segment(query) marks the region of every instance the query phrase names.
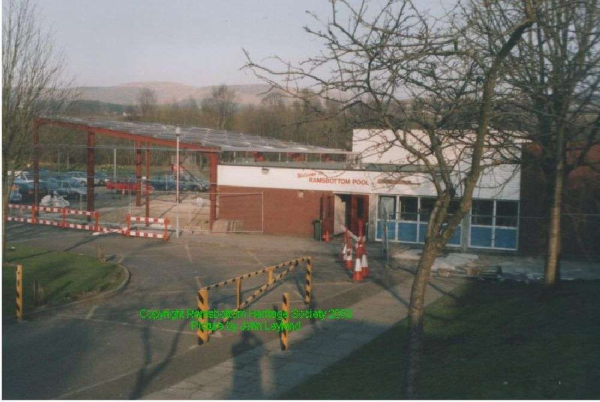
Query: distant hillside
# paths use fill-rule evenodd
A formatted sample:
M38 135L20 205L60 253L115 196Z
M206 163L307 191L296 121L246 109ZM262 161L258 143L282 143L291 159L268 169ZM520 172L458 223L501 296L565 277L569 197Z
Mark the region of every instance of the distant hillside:
M137 98L139 93L142 88L148 88L152 89L156 92L159 104L164 104L187 99L191 97L199 101L210 96L212 86L204 87L197 87L171 82L136 82L110 87L82 87L78 88L81 92L81 99L123 105L128 105L137 103ZM231 85L230 88L236 91L236 103L243 104L259 104L262 99L262 93L268 90L268 86L263 84L258 84L254 85Z

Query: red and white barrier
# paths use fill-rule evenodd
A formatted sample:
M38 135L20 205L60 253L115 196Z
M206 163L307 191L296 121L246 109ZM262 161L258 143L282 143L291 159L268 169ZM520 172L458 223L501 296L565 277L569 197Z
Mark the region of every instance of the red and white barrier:
M101 227L99 224L99 212L95 211L73 210L75 209L52 207L38 207L30 205L9 204L9 208L12 209L31 211L31 218L23 217L7 216L5 220L25 223L38 224L64 228L93 231L97 233L111 233L124 235L130 237L151 238L169 240L169 234L168 229L169 223L169 219L144 217L132 217L128 213L126 219L127 227L115 229ZM162 233L158 233L139 230L131 230L131 222L140 222L148 224L164 224L164 229ZM84 224L68 222L67 215L77 215L90 217L94 218L94 224ZM61 220L59 221L38 217L38 212L57 213L61 213Z
M129 213L126 216L126 228L124 234L126 236L148 238L155 238L162 239L166 241L169 239L169 234L168 229L169 223L169 219L144 217L132 217ZM137 230L131 230L131 222L142 222L148 224L153 223L164 224L164 229L162 234L152 232Z

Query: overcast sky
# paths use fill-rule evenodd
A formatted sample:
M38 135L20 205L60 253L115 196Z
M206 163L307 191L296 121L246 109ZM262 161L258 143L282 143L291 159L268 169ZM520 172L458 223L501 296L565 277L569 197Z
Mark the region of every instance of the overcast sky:
M197 86L224 84L250 84L259 82L250 72L239 71L245 61L242 48L248 49L256 59L275 55L295 62L320 50L320 44L304 32L302 26L315 23L305 10L313 11L327 19L330 14L330 3L325 0L212 0L37 0L44 23L52 28L56 44L66 55L69 68L79 86L109 86L138 81L171 81ZM439 7L440 0L421 1L434 9Z

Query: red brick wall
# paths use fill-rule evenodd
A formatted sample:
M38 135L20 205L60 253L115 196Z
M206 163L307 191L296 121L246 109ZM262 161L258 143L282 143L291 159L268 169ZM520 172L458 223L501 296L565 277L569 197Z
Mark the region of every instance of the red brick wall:
M264 233L288 235L303 237L313 237L313 227L312 222L320 217L321 199L322 195L332 193L317 191L256 188L225 186L219 186L219 192L218 215L220 219L233 219L244 220L244 230L260 230L261 213L260 208L261 196L246 196L239 193L264 193Z

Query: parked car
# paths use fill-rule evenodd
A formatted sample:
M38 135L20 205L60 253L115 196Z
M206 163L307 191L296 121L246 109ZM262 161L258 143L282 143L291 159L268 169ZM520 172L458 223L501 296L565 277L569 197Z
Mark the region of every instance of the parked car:
M120 178L116 182L109 179L108 178L106 182L106 186L107 190L113 190L118 193L121 192L135 192L138 188L138 184L136 178ZM151 184L145 183L144 188L144 195L148 190L151 194L155 188Z
M35 196L34 189L34 185L33 181L15 180L11 192L11 196L15 201L13 202L19 202L30 203L34 201ZM50 193L50 191L47 183L43 181L40 181L38 191L38 200ZM19 195L13 193L15 192L19 193L21 200L17 201L19 199Z
M101 186L105 186L107 181L109 178L109 177L106 173L102 172L96 172L94 178L94 184L97 185Z
M82 199L87 197L87 187L82 185L80 182L74 179L69 179L58 182L55 191L61 196L67 198L78 199L81 197ZM98 193L93 193L95 197Z
M87 174L86 172L78 171L70 171L72 172L67 172L63 175L78 181L83 185L87 185Z
M154 188L161 191L175 191L177 186L176 185L176 179L171 176L164 177L159 177L149 180ZM195 179L197 180L179 180L179 191L207 191L209 187L208 183L202 180Z

